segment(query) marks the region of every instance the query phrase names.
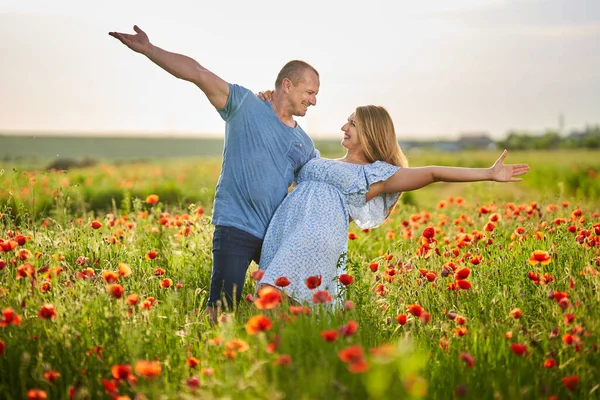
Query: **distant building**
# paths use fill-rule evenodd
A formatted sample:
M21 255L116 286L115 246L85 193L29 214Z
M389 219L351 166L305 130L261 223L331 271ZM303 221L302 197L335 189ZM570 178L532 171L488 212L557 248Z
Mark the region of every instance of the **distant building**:
M461 133L457 142L461 149L494 150L496 149L496 145L494 141L490 138L489 134L484 132L474 132L470 133Z

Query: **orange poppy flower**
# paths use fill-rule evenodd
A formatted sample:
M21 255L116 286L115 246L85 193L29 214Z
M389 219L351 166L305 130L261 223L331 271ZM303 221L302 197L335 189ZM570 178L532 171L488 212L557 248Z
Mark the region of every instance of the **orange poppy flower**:
M549 369L555 367L557 364L556 360L552 358L547 358L544 362L543 366L544 368Z
M408 305L408 310L407 308L408 313L409 313L416 317L420 317L424 311L424 310L420 305L416 304L410 304L412 305Z
M138 302L139 301L139 297L137 293L132 293L134 294L129 295L126 300L126 304L130 305L131 306L135 306Z
M358 239L358 236L357 235L353 233L349 233L348 235L348 239L350 240L354 240Z
M200 360L192 356L191 356L187 358L187 366L190 368L195 368L200 362Z
M309 276L306 280L305 282L308 289L312 290L316 288L321 285L322 281L322 275L318 275L320 276Z
M458 325L464 325L466 322L466 317L459 315L457 315L454 320L457 324Z
M351 345L339 351L338 354L339 359L343 362L350 363L362 360L364 359L364 353L363 348L359 345Z
M287 277L282 276L282 277L277 278L274 283L275 283L275 286L281 287L285 287L289 286L291 282L289 280Z
M272 309L278 306L281 302L281 295L280 291L273 287L267 285L262 288L258 293L259 298L255 302L256 307L261 310L264 309Z
M56 312L54 305L47 303L42 306L39 312L38 317L42 319L47 319L56 318L57 315Z
M509 313L510 317L517 319L521 318L522 314L522 312L520 308L513 308Z
M111 370L113 378L119 380L124 380L129 378L132 374L132 369L131 365L127 364L118 364L113 366Z
M119 274L115 272L111 271L106 271L106 270L102 272L102 275L105 282L109 284L113 283L117 281L119 277Z
M260 332L264 332L269 330L272 328L272 324L271 320L267 317L263 315L256 315L251 317L247 323L245 327L247 334L254 335Z
M145 202L152 205L157 204L159 200L159 196L155 194L152 194L147 196Z
M119 262L118 265L118 271L120 276L127 277L131 275L132 274L132 270L130 266L128 264L121 262Z
M225 343L225 347L230 350L240 353L245 352L250 348L248 343L241 339L235 338Z
M147 379L151 379L155 378L160 375L161 371L161 366L159 362L153 361L140 360L136 363L134 368L137 375L143 377Z
M532 255L528 260L529 264L534 265L541 263L542 265L546 265L550 263L551 262L551 258L548 253L548 252L541 250L537 250L533 251Z
M341 274L339 277L339 282L346 286L352 284L354 281L353 277L351 275L345 274Z
M299 315L303 314L308 315L310 314L310 309L309 307L299 306L293 306L293 305L289 307L289 309L290 313L294 315Z
M452 329L456 336L461 337L467 334L468 331L466 327L461 327L457 328L454 328Z
M355 361L348 364L348 369L350 373L356 374L366 372L369 368L369 366L366 360L362 359Z
M172 279L168 278L166 278L161 281L161 287L166 288L172 287L173 283Z
M47 394L44 390L38 389L29 389L27 393L27 400L43 400L48 399Z
M43 373L44 378L50 382L50 383L54 383L61 375L59 372L52 370L50 370Z

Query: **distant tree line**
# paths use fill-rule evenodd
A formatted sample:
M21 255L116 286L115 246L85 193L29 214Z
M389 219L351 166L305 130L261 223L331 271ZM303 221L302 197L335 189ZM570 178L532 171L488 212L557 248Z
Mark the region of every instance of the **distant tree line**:
M583 131L573 132L566 136L561 136L557 130L547 130L541 135L535 135L527 132L513 131L508 132L506 139L497 142L498 148L505 148L511 150L527 150L550 149L573 149L577 148L600 149L600 125L588 125Z

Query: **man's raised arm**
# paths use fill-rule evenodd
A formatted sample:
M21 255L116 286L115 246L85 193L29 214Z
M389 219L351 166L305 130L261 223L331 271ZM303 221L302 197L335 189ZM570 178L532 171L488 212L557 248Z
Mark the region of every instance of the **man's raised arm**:
M156 64L177 78L191 82L197 85L205 94L210 102L215 108L220 109L225 108L229 94L229 85L222 79L210 71L203 67L195 60L187 56L166 51L151 44L147 35L136 25L134 27L135 35L115 32L109 32L109 34L117 39L132 50L146 56Z

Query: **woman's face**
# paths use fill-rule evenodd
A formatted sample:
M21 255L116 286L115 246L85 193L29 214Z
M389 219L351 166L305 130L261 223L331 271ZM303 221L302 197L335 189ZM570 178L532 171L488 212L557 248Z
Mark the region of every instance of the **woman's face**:
M352 113L345 124L341 128L344 134L344 136L341 142L342 146L349 150L359 150L361 147L358 136L356 126L356 122L355 115L356 114Z

